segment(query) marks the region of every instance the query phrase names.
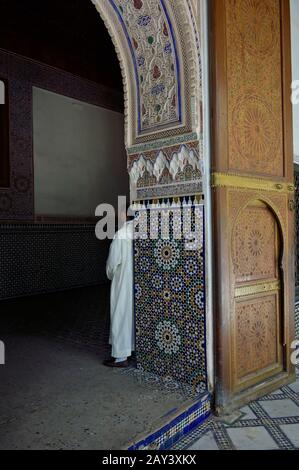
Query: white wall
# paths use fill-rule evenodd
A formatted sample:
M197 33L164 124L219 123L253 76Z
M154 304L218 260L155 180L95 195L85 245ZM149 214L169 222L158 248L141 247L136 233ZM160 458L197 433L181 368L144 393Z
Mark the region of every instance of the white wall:
M103 202L117 205L117 195L129 195L129 184L124 143L124 120L122 114L91 105L34 87L33 92L33 110L35 213L41 215L93 216L97 205Z
M291 0L291 20L292 42L292 56L293 76L293 80L299 80L299 0ZM297 158L296 159L297 163L299 163L299 104L293 105L294 138L294 153Z

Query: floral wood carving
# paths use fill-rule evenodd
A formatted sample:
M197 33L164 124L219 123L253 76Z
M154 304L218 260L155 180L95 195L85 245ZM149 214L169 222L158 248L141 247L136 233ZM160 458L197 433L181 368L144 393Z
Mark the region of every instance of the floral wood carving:
M244 172L253 175L283 176L283 129L281 117L283 115L282 98L281 41L280 7L280 0L227 0L227 60L228 94L229 158L229 170Z
M276 296L272 295L263 298L239 302L236 306L236 351L238 359L237 364L237 378L240 379L255 371L260 371L266 367L275 364L277 360L277 313Z
M277 274L276 243L276 222L274 217L270 211L266 206L258 207L247 206L241 214L235 227L234 231L232 251L233 253L233 266L236 282L241 282L269 278L275 278Z

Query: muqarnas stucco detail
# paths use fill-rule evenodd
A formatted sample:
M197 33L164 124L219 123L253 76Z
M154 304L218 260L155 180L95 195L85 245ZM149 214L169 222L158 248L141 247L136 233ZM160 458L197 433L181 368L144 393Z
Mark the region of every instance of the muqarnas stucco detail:
M143 199L141 193L147 195L144 197L176 196L201 192L202 188L203 161L201 147L199 141L196 141L145 152L140 154L129 155L129 170L132 193L137 195L137 199Z
M152 373L165 377L170 377L178 382L185 383L192 386L195 391L203 391L206 386L206 350L205 327L205 290L204 267L204 210L201 204L187 205L158 210L152 209L154 221L147 227L144 215L146 211L140 211L136 221L156 235L154 239L140 237L135 240L135 306L136 328L136 346L138 367ZM190 218L190 223L185 226L185 234L181 239L177 239L178 230L182 225L184 211ZM192 231L197 242L192 246L188 246L187 241ZM168 230L164 219L169 220L169 237L167 237Z

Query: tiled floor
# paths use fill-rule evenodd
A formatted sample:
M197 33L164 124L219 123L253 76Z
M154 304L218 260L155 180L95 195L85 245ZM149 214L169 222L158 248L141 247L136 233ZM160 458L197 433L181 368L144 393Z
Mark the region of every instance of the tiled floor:
M145 408L148 404L162 415L162 401L169 407L174 407L170 401L177 392L179 401L187 397L190 391L171 381L161 380L154 376L145 375L133 368L123 371L107 371L101 364L101 359L109 353L108 340L109 312L109 289L96 287L88 289L5 302L1 303L0 330L3 337L10 336L14 349L8 348L8 366L12 372L9 380L0 380L1 396L5 397L5 387L7 398L1 403L12 416L6 416L0 411L0 433L2 440L1 448L106 448L108 437L102 442L100 438L107 422L111 424L114 436L118 433L118 442L122 431L127 442L131 432L126 426L137 428L145 426L150 414ZM227 449L299 449L299 370L297 382L243 408L231 425L212 418L178 443L173 449L204 449L208 450ZM111 402L112 392L117 394L116 400L122 399L120 394L125 392L125 386L130 387L129 395L135 408L140 409L135 417L129 409L126 396L122 397L127 411L112 417L109 409L104 409L101 394L106 393L107 401ZM112 391L105 392L112 380L121 387L119 393L116 386ZM43 363L42 374L38 376L36 363ZM33 381L28 383L25 379L31 378L28 369L32 370ZM14 364L19 365L14 372ZM3 433L4 427L10 427ZM59 381L61 391L57 385Z
M242 408L239 416L233 424L228 424L218 419L212 418L207 421L192 433L177 444L174 449L180 450L184 449L193 450L271 450L275 449L290 450L299 449L299 369L297 369L297 380L296 382L260 399Z

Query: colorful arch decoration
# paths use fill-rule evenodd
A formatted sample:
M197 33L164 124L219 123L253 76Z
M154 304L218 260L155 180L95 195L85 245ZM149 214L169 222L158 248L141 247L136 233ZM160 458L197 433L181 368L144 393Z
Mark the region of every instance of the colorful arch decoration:
M120 60L123 76L125 96L126 120L126 143L129 148L137 144L183 135L199 132L200 126L201 77L199 34L194 17L194 6L191 0L92 0L98 10L110 33Z

